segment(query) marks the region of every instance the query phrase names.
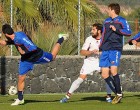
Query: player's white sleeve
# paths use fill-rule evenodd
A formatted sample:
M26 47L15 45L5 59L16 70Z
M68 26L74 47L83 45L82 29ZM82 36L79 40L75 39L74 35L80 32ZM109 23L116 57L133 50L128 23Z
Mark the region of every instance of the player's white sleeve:
M85 41L82 47L82 50L88 50L90 46L90 43L89 36Z

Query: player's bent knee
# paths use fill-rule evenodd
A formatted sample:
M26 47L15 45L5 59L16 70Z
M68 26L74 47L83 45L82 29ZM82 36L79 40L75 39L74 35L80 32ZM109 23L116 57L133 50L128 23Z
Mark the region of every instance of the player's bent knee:
M80 74L79 78L82 78L84 81L86 79L87 75L85 74Z
M23 82L25 80L26 76L27 75L19 75L19 79L18 82Z
M52 56L52 61L56 59L56 55L55 55L52 53L51 52Z
M53 56L53 60L57 59L56 58L56 56Z

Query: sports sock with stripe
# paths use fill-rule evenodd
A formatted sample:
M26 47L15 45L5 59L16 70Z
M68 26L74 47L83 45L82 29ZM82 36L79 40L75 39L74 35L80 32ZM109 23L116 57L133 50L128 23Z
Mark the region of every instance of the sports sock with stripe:
M121 88L120 81L119 74L115 74L117 75L113 76L115 84L116 92L119 94L121 94Z
M112 91L116 94L117 93L116 90L115 86L114 81L112 78L112 77L109 76L109 77L105 79L106 82Z
M18 91L18 99L21 100L23 99L23 91Z
M64 38L62 37L58 39L57 43L59 43L61 45L64 40Z

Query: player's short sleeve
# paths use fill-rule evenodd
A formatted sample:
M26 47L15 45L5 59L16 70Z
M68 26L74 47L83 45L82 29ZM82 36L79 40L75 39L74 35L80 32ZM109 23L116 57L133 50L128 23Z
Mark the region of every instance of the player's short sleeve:
M90 38L88 37L85 41L82 47L82 50L88 50L90 46Z
M29 50L27 51L32 51L37 49L37 46L31 41L26 37L24 37L23 39L22 37L22 42L24 46Z

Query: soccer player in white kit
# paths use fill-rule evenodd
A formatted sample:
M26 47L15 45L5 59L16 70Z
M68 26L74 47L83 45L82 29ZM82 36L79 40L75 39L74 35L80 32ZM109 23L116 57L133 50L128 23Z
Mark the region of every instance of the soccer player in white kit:
M80 52L81 55L85 56L84 63L81 69L79 77L73 82L69 90L65 96L65 97L60 100L61 103L63 103L67 102L70 97L75 90L78 89L78 88L82 82L86 79L87 75L89 75L93 73L95 71L96 71L100 72L99 61L99 50L100 40L102 32L102 25L98 23L96 23L92 25L91 33L92 35L86 38L85 43L84 43L82 48ZM108 85L106 85L107 87L106 88L108 92L107 93L107 94L111 94L110 91L111 91L109 87L108 86ZM107 98L105 99L109 102L110 100L111 102L111 98L110 97L109 101L107 99Z

